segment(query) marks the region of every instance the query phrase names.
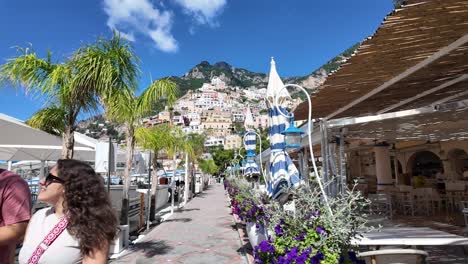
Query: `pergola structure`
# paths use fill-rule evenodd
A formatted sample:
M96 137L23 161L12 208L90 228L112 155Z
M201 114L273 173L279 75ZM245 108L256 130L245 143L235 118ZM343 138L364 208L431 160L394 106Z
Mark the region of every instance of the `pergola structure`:
M333 174L345 177L343 168L339 162L326 162L331 157L342 160L331 152L343 148L344 140L338 140L337 144L329 144L335 136L349 140L374 140L376 145L386 148L375 148L375 155L384 159L385 166L378 168L383 175L377 175L377 184L382 186L389 185L392 180L390 173L389 147L387 143L394 144L400 142L418 140L424 142L464 140L468 139L468 2L459 0L409 0L386 17L374 35L363 41L355 53L335 72L328 76L325 82L312 97L312 112L313 120L305 120L314 123L315 128L312 134L312 143L320 145L323 162L324 181L329 180L329 175ZM307 119L308 107L306 102L298 106L294 113L296 121ZM309 144L307 137L303 137L303 146Z
M363 41L355 53L336 73L329 76L326 81L312 97L314 118L332 119L380 114L424 107L429 105L460 100L468 98L468 2L459 0L435 0L431 1L411 0L401 8L388 15L374 35ZM295 111L296 120L306 119L307 114L307 103L302 103Z

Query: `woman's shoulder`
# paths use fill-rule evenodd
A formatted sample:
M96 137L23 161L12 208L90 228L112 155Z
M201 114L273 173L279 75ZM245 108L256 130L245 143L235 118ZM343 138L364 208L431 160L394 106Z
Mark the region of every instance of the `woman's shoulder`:
M33 218L45 218L54 213L54 212L52 207L45 207L47 208L42 208L35 212L33 216Z

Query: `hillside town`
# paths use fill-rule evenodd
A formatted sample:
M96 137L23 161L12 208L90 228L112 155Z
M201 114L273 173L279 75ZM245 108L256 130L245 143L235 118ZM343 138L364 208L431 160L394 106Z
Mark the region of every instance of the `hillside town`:
M188 91L188 93L178 99L173 108L172 120L173 124L179 126L186 135L191 133L202 134L206 136L204 145L206 148L213 147L222 146L226 149L239 149L242 145L242 133L244 130L244 122L248 111L252 112L253 124L254 129L267 129L269 120L266 102L264 99L266 95L266 88L251 87L244 89L228 86L220 77L213 77L210 83L204 83L201 87L194 91ZM169 110L160 112L156 115L145 118L143 122L146 127L151 127L171 122L171 114ZM294 108L302 102L300 98L289 101L289 107Z

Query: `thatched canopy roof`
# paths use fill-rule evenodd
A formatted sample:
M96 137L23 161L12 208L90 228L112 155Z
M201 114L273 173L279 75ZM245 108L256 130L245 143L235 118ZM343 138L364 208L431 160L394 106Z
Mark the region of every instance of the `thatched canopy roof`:
M313 118L325 118L329 119L391 112L422 107L436 103L464 99L468 99L468 1L456 0L409 0L401 8L388 15L374 35L363 42L354 56L344 63L338 71L329 77L317 93L312 96L313 112ZM297 107L295 114L296 120L307 119L308 106L306 102Z

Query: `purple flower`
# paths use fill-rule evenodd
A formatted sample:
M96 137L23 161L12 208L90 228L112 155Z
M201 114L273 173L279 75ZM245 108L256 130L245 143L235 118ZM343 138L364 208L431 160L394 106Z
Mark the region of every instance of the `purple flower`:
M299 235L294 238L295 240L300 241L304 241L304 240L306 233L303 233Z
M297 247L293 247L287 254L286 256L288 261L288 263L293 263L296 259L298 256Z
M269 241L263 240L265 241L260 242L259 246L258 247L262 252L274 254L275 250L275 249L274 245L270 244Z
M288 264L291 262L288 262L286 258L283 256L279 256L278 260L274 263L277 264Z
M323 253L319 252L317 252L311 259L312 264L319 264L321 263L319 262L325 258L325 255Z
M348 254L350 260L354 262L356 262L358 260L357 257L356 253L352 251L349 251Z
M320 210L317 210L313 212L312 215L312 216L316 217L320 216Z
M316 232L320 235L322 236L326 236L327 234L326 230L322 227L320 226L316 228Z
M283 235L283 230L280 225L281 224L277 224L274 229L277 236L279 236Z

